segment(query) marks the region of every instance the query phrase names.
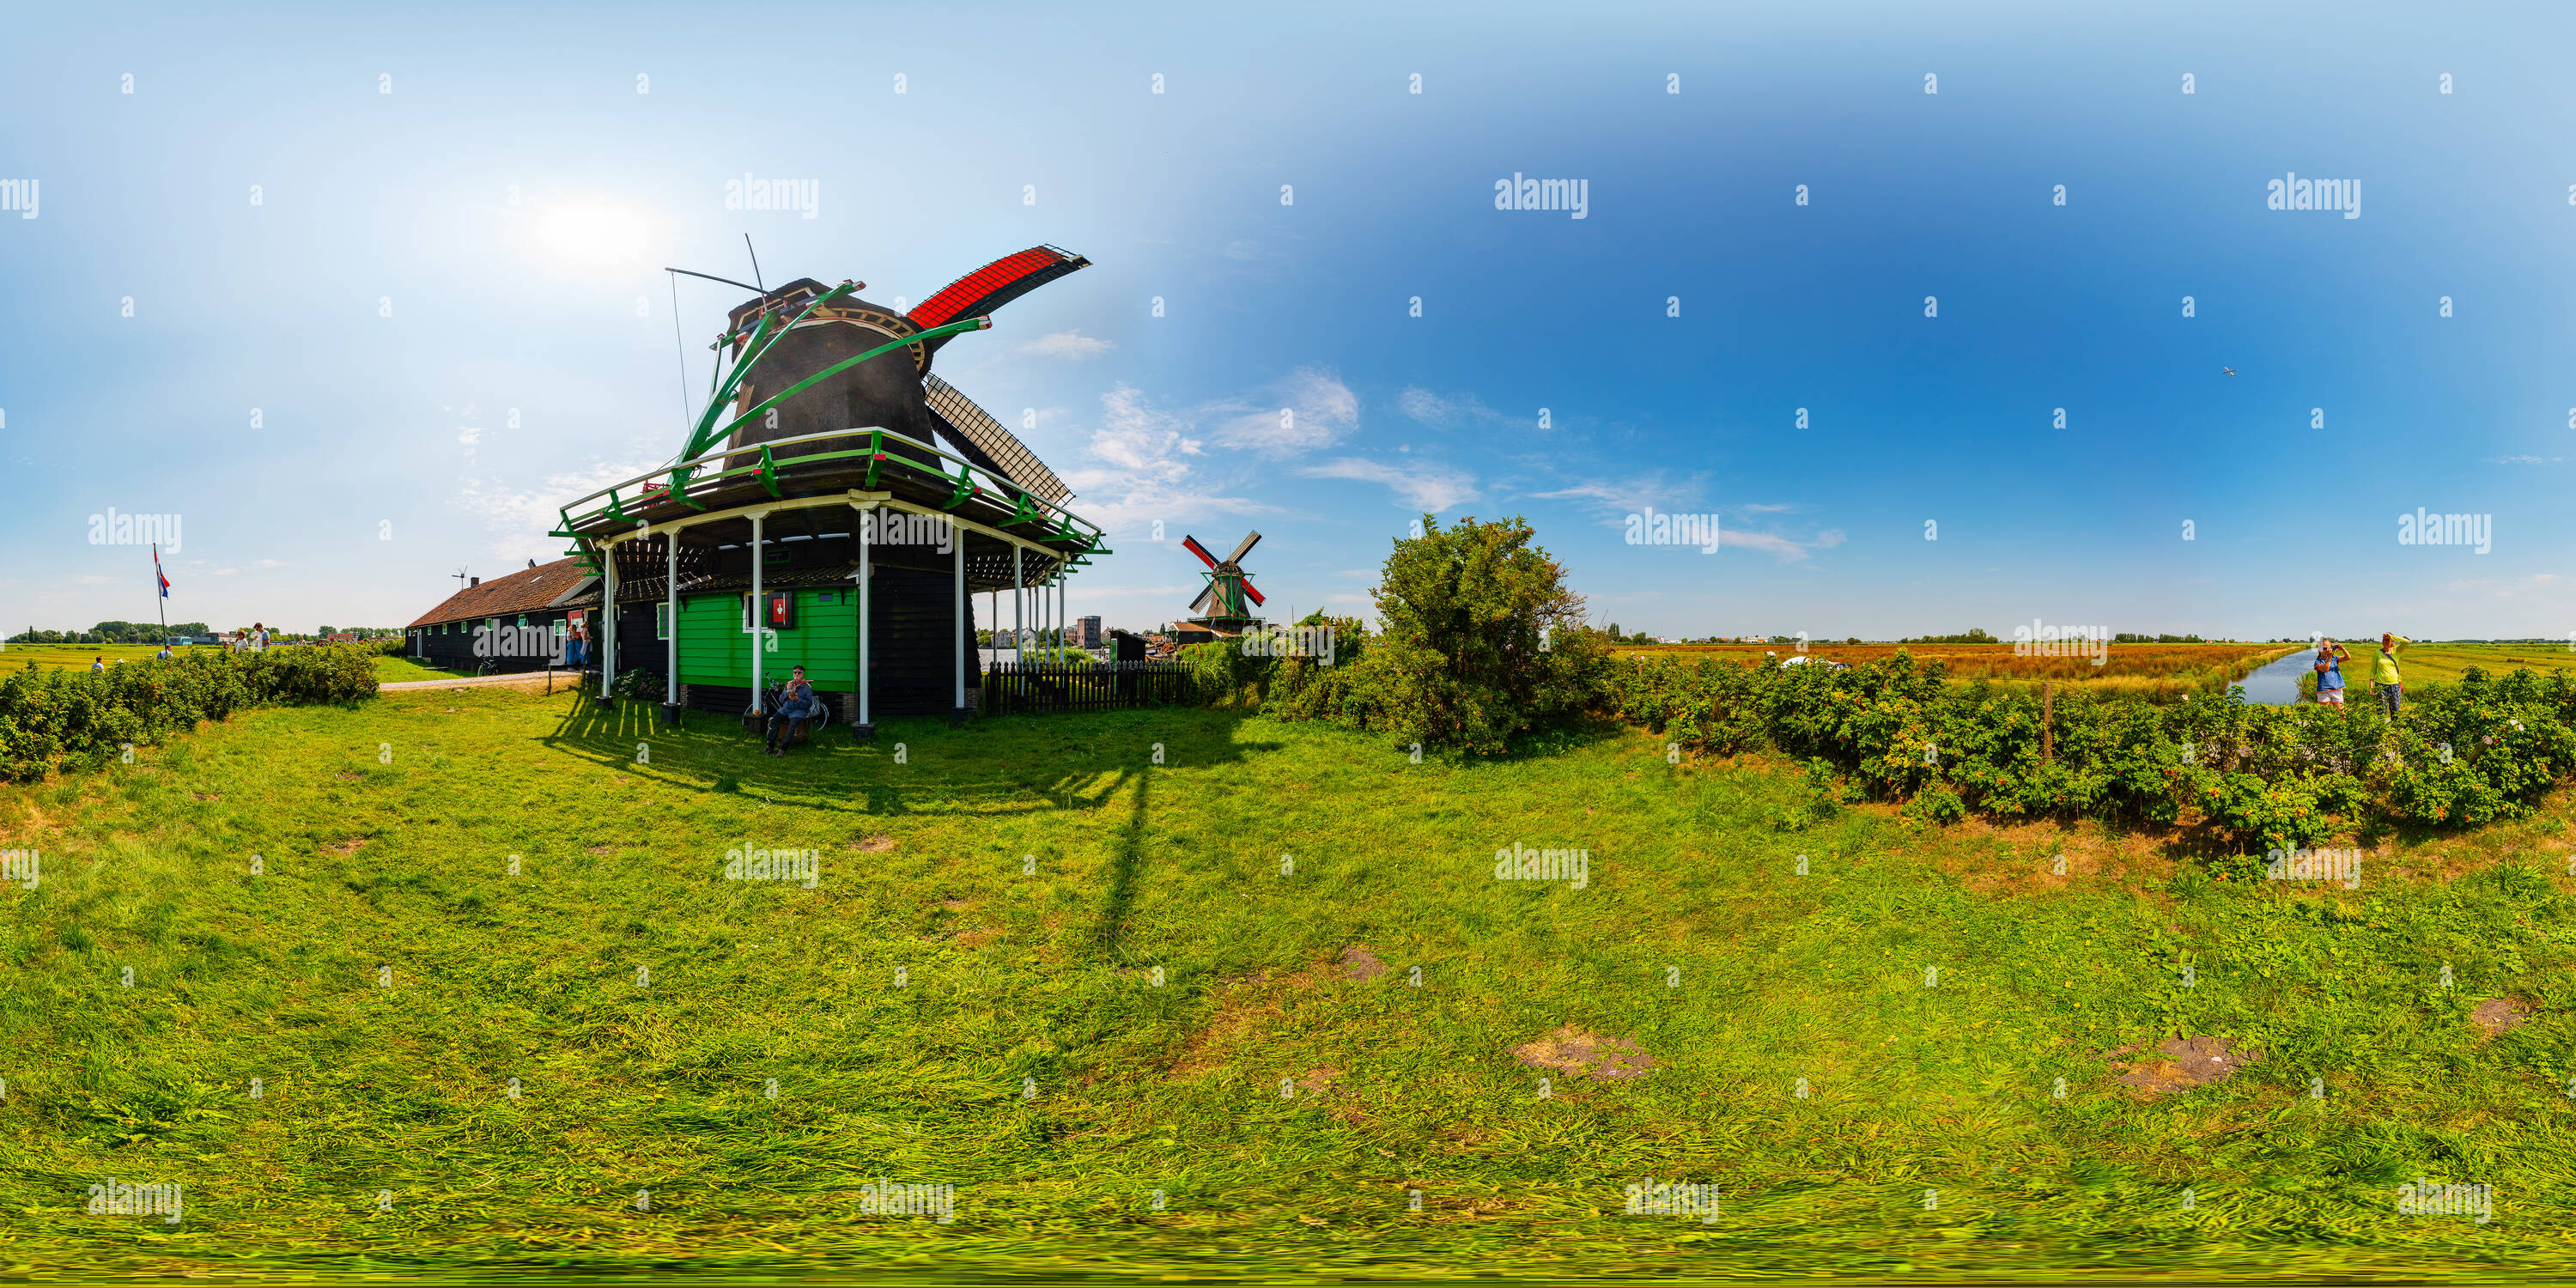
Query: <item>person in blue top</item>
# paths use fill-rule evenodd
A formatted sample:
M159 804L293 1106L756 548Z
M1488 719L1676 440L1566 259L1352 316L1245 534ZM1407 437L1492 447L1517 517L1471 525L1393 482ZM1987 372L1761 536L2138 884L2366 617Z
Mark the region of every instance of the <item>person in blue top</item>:
M791 679L783 688L781 705L768 730L765 749L769 754L783 756L788 746L805 735L808 722L824 714L824 708L806 678L805 668L799 664L793 668Z
M2331 639L2320 639L2315 663L2317 700L2322 704L2342 706L2344 701L2345 680L2340 670L2340 661L2349 659L2349 651Z

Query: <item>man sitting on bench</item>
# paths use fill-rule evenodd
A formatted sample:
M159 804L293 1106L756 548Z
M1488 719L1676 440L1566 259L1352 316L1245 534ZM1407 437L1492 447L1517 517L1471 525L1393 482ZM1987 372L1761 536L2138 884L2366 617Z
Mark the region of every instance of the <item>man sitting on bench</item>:
M780 708L769 726L766 750L772 755L783 755L785 748L806 735L807 722L824 714L824 708L806 679L804 666L793 667L791 680L784 686ZM782 722L787 725L784 737L779 736Z

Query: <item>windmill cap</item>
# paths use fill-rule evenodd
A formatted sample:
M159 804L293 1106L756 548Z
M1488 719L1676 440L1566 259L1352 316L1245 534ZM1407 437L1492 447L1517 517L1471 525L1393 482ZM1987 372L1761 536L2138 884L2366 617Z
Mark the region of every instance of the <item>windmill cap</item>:
M749 326L763 313L786 307L797 307L830 289L812 278L801 278L773 289L733 309L728 315L731 328L738 332Z

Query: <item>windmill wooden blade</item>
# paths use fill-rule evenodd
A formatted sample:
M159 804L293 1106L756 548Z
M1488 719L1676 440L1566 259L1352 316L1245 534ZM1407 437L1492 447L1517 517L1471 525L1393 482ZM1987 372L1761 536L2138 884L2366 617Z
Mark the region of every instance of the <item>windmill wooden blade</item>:
M1203 589L1198 598L1193 601L1190 606L1191 612L1204 614L1214 599L1216 592L1216 586L1212 583Z
M1257 607L1266 605L1266 599L1247 578L1243 578L1240 582L1245 592Z
M1227 558L1224 562L1237 564L1263 537L1258 531L1251 531Z
M1216 568L1219 562L1215 559L1191 536L1185 534L1183 546L1198 557L1212 569Z
M932 413L962 450L974 463L1006 478L1041 500L1061 506L1073 494L1031 451L989 414L935 374L924 380L925 399Z
M906 315L926 330L970 315L987 314L1033 289L1090 265L1088 259L1057 247L1042 245L999 259L955 281L923 301ZM934 351L942 341L930 342Z

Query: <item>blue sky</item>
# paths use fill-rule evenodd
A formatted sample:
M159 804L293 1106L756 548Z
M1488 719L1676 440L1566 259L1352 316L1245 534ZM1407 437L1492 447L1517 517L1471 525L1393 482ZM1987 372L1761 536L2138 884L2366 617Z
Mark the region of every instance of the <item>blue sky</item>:
M2576 26L2565 7L2280 6L1796 5L1759 8L1317 7L1286 16L1138 6L1110 16L1025 6L898 9L452 6L421 15L268 5L219 20L175 10L17 11L0 55L0 180L37 180L37 218L0 210L0 436L19 501L0 510L0 623L58 628L151 614L147 553L88 542L94 513L180 514L172 620L405 623L457 584L555 557L554 506L668 459L683 433L668 264L747 278L746 232L769 279L860 277L875 299L918 298L999 254L1050 241L1095 261L942 351L941 373L1023 433L1117 540L1072 590L1074 609L1141 626L1180 616L1199 583L1179 535L1227 548L1249 527L1268 535L1249 565L1276 608L1364 610L1372 572L1414 515L1528 516L1601 620L1671 635L1789 632L1873 638L2040 621L2247 636L2392 629L2423 638L2576 632L2576 512L2576 83L2555 65ZM1622 519L1645 508L1722 516L1718 552L1626 545ZM2266 182L2290 174L2358 182L2360 215L2266 209ZM690 281L678 293L691 385L738 290ZM1514 174L1585 181L1586 213L1495 210L1494 181ZM2397 514L2491 514L2490 550L2399 544ZM817 213L726 210L726 179L814 180Z

